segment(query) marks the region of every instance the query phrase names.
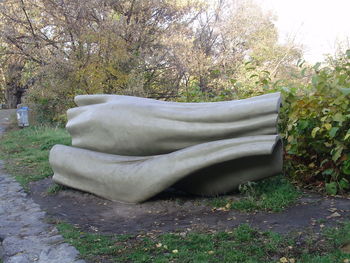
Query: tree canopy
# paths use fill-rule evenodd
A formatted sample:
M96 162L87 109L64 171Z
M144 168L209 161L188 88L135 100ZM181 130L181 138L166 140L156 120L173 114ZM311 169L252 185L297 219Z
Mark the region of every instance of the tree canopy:
M252 0L219 0L215 1L193 0L89 0L82 1L64 0L5 0L0 5L0 62L2 66L0 83L3 97L12 106L18 103L21 94L26 92L26 99L35 103L44 104L49 102L56 112L62 112L72 104L72 98L77 94L109 93L134 95L162 99L176 99L197 90L213 96L223 91L228 91L233 94L241 87L241 83L248 85L254 85L265 78L266 72L270 72L269 78L279 78L291 68L301 56L301 50L292 43L282 45L278 41L278 35L274 22L274 16L261 10Z

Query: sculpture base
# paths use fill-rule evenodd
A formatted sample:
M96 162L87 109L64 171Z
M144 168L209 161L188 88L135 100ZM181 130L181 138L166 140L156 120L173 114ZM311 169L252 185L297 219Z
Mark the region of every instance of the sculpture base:
M92 193L111 200L132 203L142 202L171 186L193 193L201 195L217 195L229 192L248 181L259 180L280 173L282 169L282 144L280 138L276 135L263 135L215 141L193 146L167 154L151 156L124 156L102 153L84 149L59 145L54 146L50 153L50 163L54 171L53 180L61 184Z

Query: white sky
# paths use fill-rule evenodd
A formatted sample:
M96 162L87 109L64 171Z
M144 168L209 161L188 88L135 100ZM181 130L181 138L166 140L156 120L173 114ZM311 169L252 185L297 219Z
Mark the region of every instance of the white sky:
M255 0L266 10L271 10L277 17L276 24L279 30L281 42L287 38L295 35L295 43L303 45L305 58L309 63L322 62L325 54L329 54L334 55L336 50L336 44L337 40L344 41L350 41L350 0Z

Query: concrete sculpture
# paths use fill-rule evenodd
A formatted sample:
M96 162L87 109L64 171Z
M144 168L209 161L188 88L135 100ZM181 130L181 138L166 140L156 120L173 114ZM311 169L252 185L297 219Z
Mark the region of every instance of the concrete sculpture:
M78 107L69 110L67 128L72 137L72 147L57 145L50 151L50 163L54 171L54 181L71 187L90 192L111 200L134 203L144 201L171 186L192 193L203 195L216 195L229 192L246 182L260 179L277 174L282 171L282 145L276 129L280 102L280 93L274 93L242 100L207 103L187 103L167 102L135 97L112 95L88 95L78 96L74 99Z

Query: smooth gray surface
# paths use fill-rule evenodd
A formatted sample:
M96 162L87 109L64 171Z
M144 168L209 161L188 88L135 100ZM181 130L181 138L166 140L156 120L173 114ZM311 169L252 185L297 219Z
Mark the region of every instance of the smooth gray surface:
M279 92L243 100L207 103L185 103L167 102L127 96L109 95L91 95L77 96L75 100L79 107L68 110L67 129L72 136L72 147L57 145L50 151L50 163L55 173L53 178L56 182L95 194L112 200L126 202L142 202L173 185L189 192L204 195L216 195L228 192L245 182L264 178L282 172L282 146L276 128L281 98Z
M169 153L181 149L206 142L247 136L277 134L276 127L280 102L280 93L274 93L243 100L206 103L187 103L167 102L150 99L126 96L110 95L89 95L77 96L75 100L79 107L68 110L68 118L67 129L72 136L72 146L113 154L131 156L145 156Z
M202 176L202 184L189 183L186 188L195 193L209 195L215 195L227 192L233 189L243 182L268 176L279 172L281 167L281 155L275 157L276 165L271 166L271 162L261 163L260 158L265 158L269 159L279 139L277 135L266 135L262 136L247 137L216 141L193 146L168 154L145 157L129 157L96 152L94 151L60 145L56 145L51 151L50 162L55 173L53 178L56 182L96 194L111 200L134 203L143 201L164 190L175 183L199 170L221 163L246 157L251 157L252 163L243 170L241 166L232 168L229 173L222 173L217 171L209 176Z

